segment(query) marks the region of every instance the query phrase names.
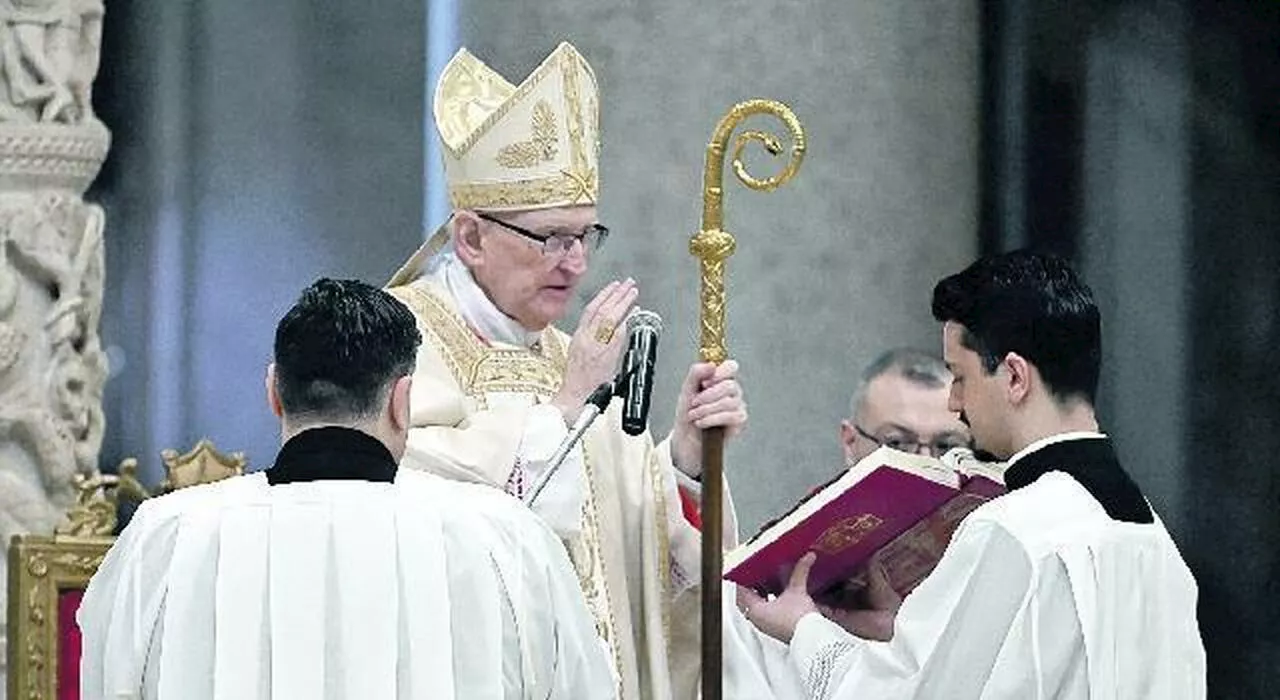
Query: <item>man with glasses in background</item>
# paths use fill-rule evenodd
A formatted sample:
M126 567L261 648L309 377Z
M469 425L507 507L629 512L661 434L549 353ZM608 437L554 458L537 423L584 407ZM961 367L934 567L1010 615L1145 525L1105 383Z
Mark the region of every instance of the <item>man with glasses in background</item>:
M676 484L695 487L701 471L701 430L718 425L734 436L745 424L746 412L734 362L692 365L681 389L670 436L656 445L647 433L633 437L622 432L619 401L595 421L556 472L548 465L594 389L615 377L626 337L625 323L640 294L634 279L609 282L586 306L571 337L557 329L609 230L597 221L599 128L596 78L583 57L568 43L562 44L517 87L463 49L444 68L434 96L433 115L442 146L452 217L392 278L388 290L413 311L424 336L414 375L411 423L403 465L455 479L489 484L525 500L557 532L568 550L586 600L617 673L618 696L628 700L695 697L698 678L700 536L683 517ZM726 544L732 546L736 529L731 506L726 508ZM532 501L531 488L550 472L545 489Z
M970 432L958 414L947 407L952 378L942 359L932 353L908 347L899 347L883 352L862 370L851 401L851 416L840 421L839 438L843 450L845 467L851 467L881 446L908 452L938 457L955 448L971 448ZM697 510L686 514L696 525L699 521ZM825 483L813 488L810 497L823 487ZM771 525L772 521L762 526L761 530ZM843 471L831 477L838 478Z
M942 358L933 353L909 347L898 347L883 352L862 369L850 403L850 416L840 421L838 432L846 469L883 446L911 453L939 457L956 448L972 449L971 433L959 414L948 407L953 378ZM809 678L797 677L789 667L790 652L785 644L761 634L744 615L749 599L732 585L725 589L725 695L740 700L779 700L810 696ZM870 639L888 639L901 597L873 574L873 588L849 602L848 607L821 606L818 611L851 634ZM845 472L831 474L831 481L815 486L805 499L810 498ZM760 530L770 527L776 520L765 523ZM740 607L731 607L727 601L735 601Z
M933 354L910 348L896 348L883 353L864 369L852 399L850 417L840 422L840 440L843 448L846 466L851 466L882 445L903 451L939 457L952 448L970 446L969 431L958 414L947 407L952 378L942 359Z

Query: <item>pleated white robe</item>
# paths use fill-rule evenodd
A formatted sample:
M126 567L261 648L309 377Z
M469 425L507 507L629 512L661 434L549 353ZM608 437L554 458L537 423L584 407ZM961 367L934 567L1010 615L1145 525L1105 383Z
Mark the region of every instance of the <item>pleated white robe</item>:
M615 683L606 654L577 585L577 577L556 536L519 502L491 488L454 482L403 469L394 482L316 481L270 485L261 473L187 489L144 503L93 577L77 617L83 633L82 699L137 698L168 700L310 700L581 698L610 698Z

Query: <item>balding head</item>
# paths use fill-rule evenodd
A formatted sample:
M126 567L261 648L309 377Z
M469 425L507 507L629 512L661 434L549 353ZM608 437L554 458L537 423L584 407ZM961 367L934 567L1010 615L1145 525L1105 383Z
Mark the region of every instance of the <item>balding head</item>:
M850 417L841 422L841 439L847 464L852 464L883 444L913 452L930 451L938 455L947 448L968 445L970 435L958 415L946 408L952 378L941 358L926 352L910 348L899 348L883 353L865 368L852 398Z

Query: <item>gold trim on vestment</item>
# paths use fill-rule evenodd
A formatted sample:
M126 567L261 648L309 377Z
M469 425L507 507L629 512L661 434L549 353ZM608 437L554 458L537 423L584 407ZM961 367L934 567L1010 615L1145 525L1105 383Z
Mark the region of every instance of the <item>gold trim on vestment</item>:
M617 637L617 627L607 581L607 576L602 552L595 482L595 471L585 440L582 445L583 455L584 478L587 486L582 505L581 526L582 535L579 539L583 546L583 552L575 556L575 547L569 547L570 558L579 573L579 583L595 620L598 633L611 650L617 674L617 697L622 697L624 675L620 648ZM591 573L585 580L582 574L583 569ZM587 559L579 564L579 556L583 556Z
M658 577L661 587L661 599L665 602L661 611L663 632L669 667L672 652L671 647L672 638L670 616L670 611L674 602L671 587L672 568L670 550L671 525L668 519L665 484L656 448L650 452L649 466L651 481L654 490L655 514L655 522L661 524L661 529L658 533Z
M550 327L543 332L540 343L541 353L520 349L493 348L485 344L469 327L461 316L435 295L418 285L407 285L387 290L415 314L424 337L424 346L430 346L440 354L463 393L485 408L488 393L530 393L545 401L558 392L567 362L567 346L563 338ZM611 649L621 681L623 668L605 561L602 552L594 469L585 441L583 447L585 488L580 523L581 537L567 548L582 591L599 633ZM663 542L659 551L665 551L667 544Z
M412 284L388 289L390 293L411 309L420 320L419 325L424 337L424 344L437 349L462 391L473 398L483 400L483 394L490 392L518 393L525 392L534 393L545 399L556 394L562 381L564 367L567 361L567 348L563 340L550 327L543 332L540 344L542 354L514 348L493 348L486 345L466 324L460 315L428 291Z

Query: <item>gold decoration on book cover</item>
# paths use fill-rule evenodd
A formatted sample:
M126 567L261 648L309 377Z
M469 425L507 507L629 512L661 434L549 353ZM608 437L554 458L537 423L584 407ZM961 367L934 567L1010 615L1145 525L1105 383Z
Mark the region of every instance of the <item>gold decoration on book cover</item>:
M835 554L856 544L876 529L883 523L883 519L871 513L866 513L853 517L847 517L838 521L827 529L814 543L813 549L825 554Z

